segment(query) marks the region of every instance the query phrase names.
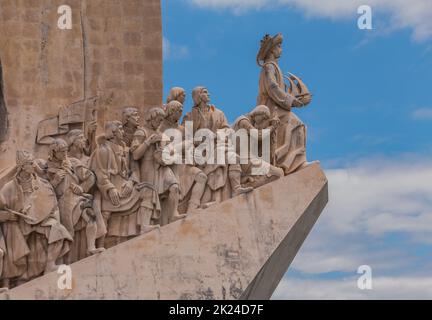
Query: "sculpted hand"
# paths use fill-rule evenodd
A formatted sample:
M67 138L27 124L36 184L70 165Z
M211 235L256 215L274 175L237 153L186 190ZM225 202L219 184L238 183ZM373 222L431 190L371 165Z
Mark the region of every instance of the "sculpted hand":
M117 189L114 188L109 190L108 194L111 201L114 206L119 206L120 204L120 200L119 191L118 193Z
M123 187L122 198L126 198L130 196L133 190L134 185L132 181L128 181Z
M296 96L294 99L293 103L293 107L295 107L299 108L304 107L304 102L303 104L302 97L300 96Z
M8 214L8 218L7 220L11 222L17 222L19 220L18 216L15 215L11 213Z
M62 182L66 175L66 172L64 171L59 171L55 173L53 181L53 184L56 185L60 184L60 182Z
M161 135L157 134L154 134L152 135L146 140L147 144L151 145L152 144L162 141L162 139Z
M97 129L97 121L92 121L88 123L88 132L90 133L94 133Z
M73 193L77 195L82 195L84 193L83 188L78 185L74 184L73 183L71 187L73 192Z

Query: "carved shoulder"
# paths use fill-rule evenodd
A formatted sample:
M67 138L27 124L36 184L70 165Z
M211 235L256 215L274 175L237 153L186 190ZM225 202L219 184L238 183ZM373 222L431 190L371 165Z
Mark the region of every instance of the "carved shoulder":
M0 208L2 208L10 206L10 202L17 196L16 191L17 193L16 182L12 180L8 182L1 188L0 189Z
M265 64L263 68L264 68L264 71L268 74L275 74L276 72L276 68L274 64L272 63L268 63L266 64Z

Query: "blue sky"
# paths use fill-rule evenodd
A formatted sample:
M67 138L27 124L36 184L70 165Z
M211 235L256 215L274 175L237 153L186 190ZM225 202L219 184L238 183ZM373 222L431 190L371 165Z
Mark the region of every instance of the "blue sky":
M281 32L285 35L284 53L280 63L283 70L299 75L314 93L314 102L307 108L295 111L307 125L309 132L308 159L321 161L329 177L331 202L302 249L278 290L274 298L389 298L432 297L432 202L431 124L432 118L432 2L427 0L404 1L374 0L369 1L373 10L373 30L358 30L357 25L357 0L340 1L282 0L275 1L259 0L163 0L164 57L164 75L165 95L171 86L182 86L189 92L186 110L191 108L190 92L194 86L203 85L209 88L214 105L224 110L230 122L255 107L260 69L254 61L263 34ZM357 267L363 264L371 265L374 276L374 289L367 292L356 289Z

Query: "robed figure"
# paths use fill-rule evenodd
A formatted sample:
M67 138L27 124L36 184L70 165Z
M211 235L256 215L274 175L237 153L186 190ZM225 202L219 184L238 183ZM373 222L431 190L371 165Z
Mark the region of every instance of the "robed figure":
M284 76L278 62L282 54L282 48L283 36L279 34L273 37L266 35L261 42L261 47L257 57L257 63L262 69L259 82L259 92L257 104L267 106L270 110L273 116L278 116L280 120L280 125L277 131L277 142L274 150L277 166L282 168L287 175L307 166L306 153L306 127L302 122L292 111L292 107L301 107L305 106L311 102L311 96L303 82L297 77L293 75L288 76ZM285 80L290 83L287 87Z

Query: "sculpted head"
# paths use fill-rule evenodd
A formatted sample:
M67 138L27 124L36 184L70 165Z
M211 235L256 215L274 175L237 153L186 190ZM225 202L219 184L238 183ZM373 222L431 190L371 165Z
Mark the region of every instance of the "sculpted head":
M167 101L168 104L173 101L177 101L181 103L182 104L184 104L186 99L186 93L184 89L180 87L173 87L170 91Z
M16 153L16 161L17 169L18 173L23 172L27 173L28 174L32 174L35 172L34 167L34 162L35 160L32 154L27 151L23 150L18 150Z
M266 61L270 60L279 59L282 54L282 49L283 35L280 33L274 36L267 35L262 39L260 49L257 56L257 61L258 65L262 66Z
M122 124L125 126L130 125L128 126L134 127L138 127L139 125L140 117L138 111L138 109L134 107L127 107L123 110L122 115Z
M193 103L194 101L194 106L197 106L201 104L202 103L208 104L210 101L210 94L207 88L203 87L200 86L193 89L192 93Z
M279 40L281 41L276 42L273 47L271 51L270 52L270 56L271 54L274 58L279 59L282 55L283 50L282 47L282 39Z
M65 140L61 139L56 139L51 143L50 148L50 159L54 160L63 161L67 159L69 146L68 145Z
M266 128L271 117L271 113L269 108L267 106L263 105L259 105L250 113L250 117L251 117L254 124L257 129L262 129Z
M119 140L123 140L124 134L123 126L121 122L119 121L110 121L106 123L105 128L105 136L107 140L111 140L115 139Z
M79 150L84 150L87 146L87 141L86 139L83 131L79 129L75 129L77 130L71 130L67 135L67 140L69 147L69 148L74 147Z
M159 128L166 116L166 115L162 108L156 107L151 109L146 113L146 118L145 118L147 126L154 130L156 130Z
M179 121L183 113L183 104L176 100L173 100L166 105L165 114L166 112L166 118L171 120L177 122Z

